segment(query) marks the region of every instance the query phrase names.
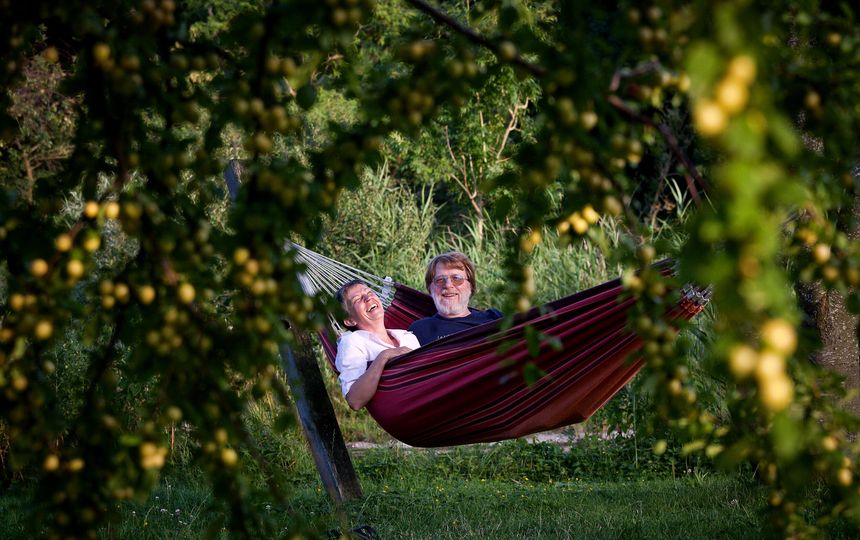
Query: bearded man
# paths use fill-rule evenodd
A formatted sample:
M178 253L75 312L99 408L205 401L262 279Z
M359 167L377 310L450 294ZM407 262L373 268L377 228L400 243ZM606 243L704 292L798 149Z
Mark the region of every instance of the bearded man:
M408 329L417 337L422 346L443 337L504 317L498 309L479 310L469 307L469 302L476 289L476 281L474 263L462 252L449 252L437 256L428 264L425 276L425 283L437 310L437 314L415 321Z

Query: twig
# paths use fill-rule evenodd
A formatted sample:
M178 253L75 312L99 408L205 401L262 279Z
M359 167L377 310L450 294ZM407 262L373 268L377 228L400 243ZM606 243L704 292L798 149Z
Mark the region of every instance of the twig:
M701 201L696 184L697 184L707 191L709 187L705 179L700 176L692 162L680 147L677 139L669 127L662 123L658 124L649 118L640 114L629 107L622 99L615 95L608 95L607 100L613 107L641 123L657 130L662 136L669 146L672 152L684 165L686 170L685 177L686 183L697 206L701 206Z
M77 427L81 427L81 423L84 419L86 414L95 410L94 402L96 398L96 393L98 385L104 375L110 367L119 357L115 354L114 349L118 341L126 322L125 313L120 311L120 315L116 319L116 323L110 334L108 341L99 355L94 358L87 371L88 379L88 383L83 396L83 406L76 414L74 419L69 425Z
M446 141L446 145L450 155L455 165L457 161L452 148L449 133L447 124L444 128Z
M681 148L676 137L669 127L663 123L657 124L649 118L636 112L614 93L619 90L622 79L634 77L659 70L661 64L656 60L651 60L631 69L629 68L621 69L614 73L609 88L610 94L606 100L615 108L643 124L657 129L667 143L674 154L684 165L687 170L685 180L695 202L698 207L702 204L695 184L697 183L707 191L709 187L706 181L698 173L693 163Z
M406 0L408 2L421 11L427 14L436 21L449 27L461 34L474 43L484 47L491 51L498 56L500 56L499 45L495 43L443 12L423 0ZM509 62L527 71L536 77L542 77L546 74L546 70L541 66L526 61L521 55L518 54Z
M448 128L447 124L444 128L445 131L446 145L454 167L458 167L458 161L456 156L451 145ZM464 178L464 182L467 178L467 171L465 161L465 156L461 156L463 163L461 169ZM460 184L460 182L456 175L452 174L451 177Z
M634 77L657 70L660 66L660 63L656 60L652 60L639 65L635 68L623 68L614 73L610 84L609 91L614 93L619 89L621 79Z
M478 202L478 198L480 194L476 183L474 190L470 189L468 178L469 178L467 163L466 165L466 155L461 155L462 163L461 171L463 176L462 181L455 173L449 176L463 189L478 217L479 228L478 233L480 239L483 235L483 226L482 211ZM450 141L448 127L445 125L445 131L446 145L455 167L458 165L457 159L453 151ZM475 176L473 163L470 156L470 163L472 170L473 176Z
M485 128L486 128L483 115L483 111L479 110L478 112L480 128L481 128L481 144L482 148L481 149L482 155L486 155L487 151L486 146L486 137L484 136Z
M523 105L515 104L513 109L510 109L511 118L503 135L501 141L496 157L496 161L500 163L502 153L504 150L510 133L514 131L518 122L518 110L527 110L529 103L529 99L528 97Z
M165 254L161 260L161 265L163 274L163 281L170 286L177 286L179 283L179 277L174 268L169 258Z
M28 182L27 197L27 202L32 202L32 192L35 181L31 164L27 154L23 153L22 155L26 172Z

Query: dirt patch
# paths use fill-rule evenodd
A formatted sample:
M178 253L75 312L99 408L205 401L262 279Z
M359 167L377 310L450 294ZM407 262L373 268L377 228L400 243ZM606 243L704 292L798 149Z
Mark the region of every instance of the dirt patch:
M581 440L587 437L595 437L605 440L613 440L617 438L629 438L634 436L633 429L628 429L627 431L611 430L604 426L597 430L591 429L587 430L579 426L572 426L566 428L533 434L522 438L529 443L547 443L556 444L567 450ZM347 442L346 446L350 449L358 451L383 448L413 449L414 447L393 439L387 442L379 443L361 441ZM444 448L437 448L437 450L444 450Z

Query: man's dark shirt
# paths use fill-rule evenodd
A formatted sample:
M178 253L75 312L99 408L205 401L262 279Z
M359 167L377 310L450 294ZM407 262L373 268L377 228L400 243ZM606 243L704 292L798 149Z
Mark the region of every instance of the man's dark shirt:
M503 317L502 313L498 309L478 310L470 308L470 315L465 317L451 318L442 317L438 313L432 316L417 320L411 324L408 330L414 334L422 346L441 338Z

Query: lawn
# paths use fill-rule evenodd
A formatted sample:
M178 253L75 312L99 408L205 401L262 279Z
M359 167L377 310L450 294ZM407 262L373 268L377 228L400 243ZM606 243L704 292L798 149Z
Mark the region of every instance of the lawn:
M274 432L264 423L254 425L262 454L288 495L281 503L266 490L260 471L245 454L240 462L257 482L246 485L241 500L228 505L215 497L206 476L179 455L164 471L158 486L147 499L115 503L115 519L100 529L101 539L170 539L227 538L227 519L237 508L262 515L267 522L254 538L334 538L338 531L370 524L381 539L520 539L719 538L734 539L774 537L768 510L768 491L751 468L721 472L699 457L681 455L675 444L659 456L651 451L653 439L589 436L562 444L521 440L439 449L412 449L384 443L375 448L350 450L364 496L336 509L324 491L300 431ZM0 496L0 539L27 539L32 537L26 530L33 485L19 480ZM856 538L857 531L843 520L826 529L827 538ZM827 494L810 485L810 501L825 501Z
M525 481L485 481L446 479L426 484L401 481L367 486L365 498L348 508L353 523L368 523L374 526L382 538L426 539L501 538L590 538L762 538L766 529L759 512L764 506L764 491L731 477L712 476L701 479L656 480L615 482L587 481L536 483Z
M342 517L350 528L368 524L384 539L547 538L763 538L768 532L765 490L747 475L719 473L687 468L678 476L645 470L639 479L633 471L619 467L620 480L608 480L604 471L596 468L594 478L552 479L552 475L566 476L556 461L569 454L556 453L548 444L509 443L488 448L479 446L449 451L406 450L394 448L355 453L355 463L361 479L365 496L348 504L339 514L332 505L313 474L301 474L291 486L289 509L258 495L247 502L272 518L271 537L285 536L286 531L300 531L300 537L324 537L326 532L340 527ZM173 468L145 503L126 503L117 507L120 519L103 528L101 537L122 539L201 538L207 531L216 537L229 538L222 529L227 509L216 504L202 475L184 468ZM24 528L28 489L18 485L0 499L0 538L27 538Z

